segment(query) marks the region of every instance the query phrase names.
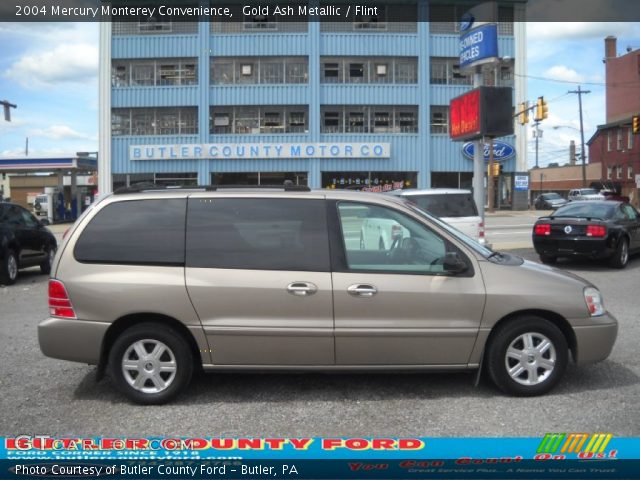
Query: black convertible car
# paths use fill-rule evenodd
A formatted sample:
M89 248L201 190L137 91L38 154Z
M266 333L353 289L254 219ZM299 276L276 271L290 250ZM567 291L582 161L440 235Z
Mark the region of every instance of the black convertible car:
M640 213L628 203L616 201L577 201L561 207L550 216L539 218L533 228L533 244L543 263L554 263L558 257L581 256L591 258L609 258L610 265L617 268L625 268L631 253L640 252Z

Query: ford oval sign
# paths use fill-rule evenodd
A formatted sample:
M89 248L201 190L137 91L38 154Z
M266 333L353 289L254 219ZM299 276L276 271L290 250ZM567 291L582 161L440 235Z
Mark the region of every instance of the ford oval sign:
M470 29L475 21L475 16L468 12L462 16L460 24L460 32L464 32Z
M508 160L515 156L515 150L513 146L507 142L495 140L493 143L493 151L494 161L501 162ZM474 159L474 152L475 142L467 142L463 145L462 152L464 156L470 159ZM489 144L484 144L484 160L488 162L490 157Z

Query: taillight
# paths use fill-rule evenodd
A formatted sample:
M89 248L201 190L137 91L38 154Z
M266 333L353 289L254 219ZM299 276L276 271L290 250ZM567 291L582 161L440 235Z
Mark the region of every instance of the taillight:
M66 238L67 235L70 231L71 227L70 227L66 229L65 230L63 234L62 239Z
M48 290L50 315L58 317L69 318L73 319L77 318L75 312L63 283L59 280L49 279Z
M485 237L485 235L484 222L480 222L478 225L478 235L479 239L484 239Z
M586 236L591 237L605 237L607 232L606 226L598 225L587 225L586 230Z
M393 240L397 239L402 237L402 228L400 225L396 224L391 226L391 236Z
M549 224L536 224L534 227L534 234L536 235L543 236L547 236L551 234L551 225Z

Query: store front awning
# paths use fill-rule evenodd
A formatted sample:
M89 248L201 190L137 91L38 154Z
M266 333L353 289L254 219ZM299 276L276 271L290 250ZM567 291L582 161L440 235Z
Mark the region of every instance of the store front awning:
M0 173L29 173L52 172L62 171L93 172L97 171L97 158L88 156L70 156L68 157L48 157L34 158L28 157L0 157Z

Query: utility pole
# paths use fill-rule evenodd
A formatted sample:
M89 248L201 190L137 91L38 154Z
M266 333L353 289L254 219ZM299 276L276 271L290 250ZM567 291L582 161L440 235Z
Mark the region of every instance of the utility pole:
M582 102L581 100L582 94L587 94L591 92L588 90L581 90L580 84L577 91L570 91L567 93L577 94L579 101L580 130L581 136L581 150L582 172L582 181L583 187L587 186L586 174L585 155L585 145L584 136L583 119Z
M1 102L0 100L0 105L2 105L4 109L4 117L6 121L11 121L10 110L10 108L17 108L17 105L9 103L7 100L2 100Z
M540 121L535 121L534 125L535 129L534 131L535 143L535 167L538 168L539 166L538 160L538 156L539 140L541 131L538 129Z

